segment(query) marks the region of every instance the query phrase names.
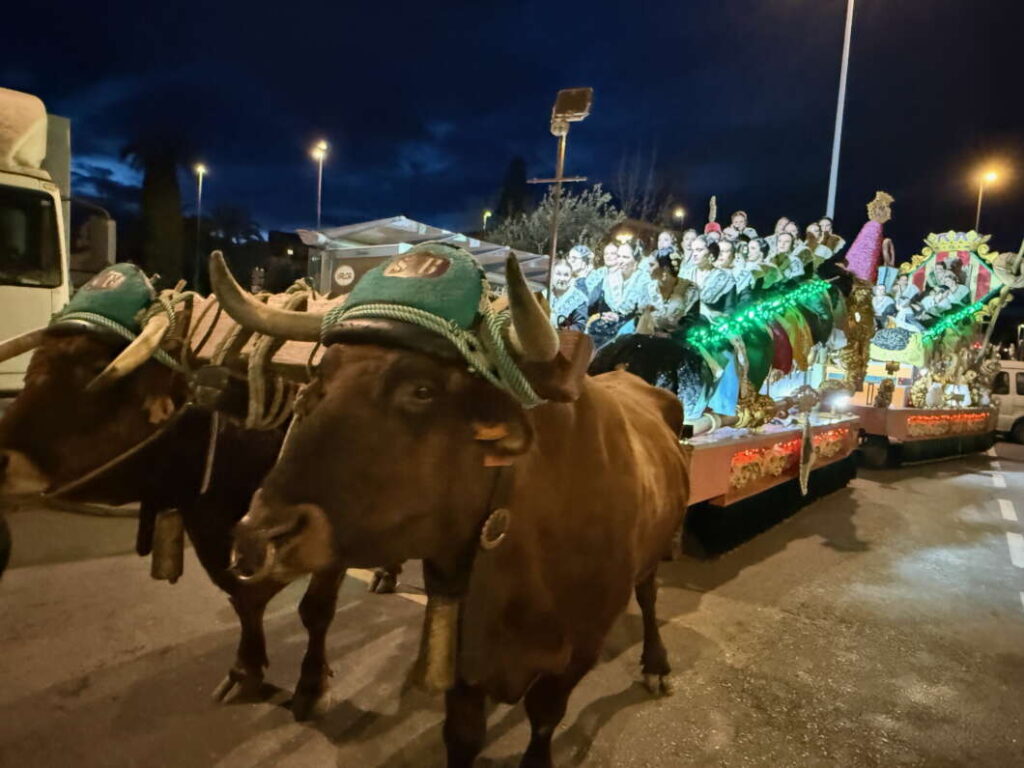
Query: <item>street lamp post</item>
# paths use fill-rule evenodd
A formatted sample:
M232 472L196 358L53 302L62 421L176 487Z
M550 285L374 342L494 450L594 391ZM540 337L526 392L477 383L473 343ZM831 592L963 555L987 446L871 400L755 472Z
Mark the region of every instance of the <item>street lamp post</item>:
M553 183L553 205L550 230L550 248L546 282L549 297L550 296L554 261L557 255L558 223L563 182L572 182L585 181L587 177L564 177L564 168L567 137L569 129L569 123L583 121L589 114L593 99L593 88L575 88L559 90L552 111L550 126L551 133L558 138L558 146L556 158L556 172L554 178L546 179L530 179L527 183Z
M318 232L321 227L322 192L323 170L324 160L328 149L328 145L326 141L322 140L315 145L311 151L311 157L318 162L317 192L316 211L316 228Z
M681 225L685 217L686 213L684 208L678 205L673 211L673 218Z
M193 290L199 290L199 284L201 273L202 258L201 235L202 195L204 178L208 171L207 167L202 163L198 163L193 167L197 180L196 205L196 254L193 275Z
M834 212L837 189L838 173L846 91L850 49L855 0L847 0L847 9L837 106L832 153L826 214L830 218L834 218Z
M979 181L979 187L976 214L976 219L974 228L975 232L979 232L980 222L980 216L982 207L984 190L986 182L991 183L995 182L998 178L998 174L994 171L989 171L982 174Z
M488 209L483 211L482 219L483 225L483 231L486 232L487 230L488 222L489 218L493 215L492 211Z

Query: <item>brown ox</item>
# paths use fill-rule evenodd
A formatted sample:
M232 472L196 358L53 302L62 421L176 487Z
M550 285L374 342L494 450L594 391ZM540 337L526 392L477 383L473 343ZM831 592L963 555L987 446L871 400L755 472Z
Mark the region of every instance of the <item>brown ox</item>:
M472 374L437 343L440 338L414 327L385 322L328 335L318 378L306 395L306 410L235 534L243 568L284 578L310 571L422 558L429 598L421 652L414 675L447 690L444 734L450 766L471 766L485 738L485 695L509 703L524 697L533 732L522 766L551 766L551 734L564 715L570 691L595 663L606 635L634 590L644 617L643 671L649 682L664 687L669 665L655 619L656 569L682 519L687 497L686 460L676 438L683 419L677 398L623 371L590 378L584 374L590 348L585 335L554 332L512 258L507 267L512 323L510 342L535 389L551 402L527 411L503 391ZM308 317L269 309L241 291L218 258L210 268L222 306L240 322L264 333L287 331L294 338L314 339L320 331ZM459 625L458 643L446 634ZM504 511L511 519L502 540Z
M166 329L150 321L139 340L119 353L125 342L100 336L95 329L41 330L0 344L0 359L35 348L23 389L0 419L0 501L29 500L64 486L107 464L152 436L157 437L139 452L62 496L73 500L117 504L141 502L139 554L147 552L150 541L142 522L160 510L179 509L198 558L214 583L227 593L242 626L235 664L215 692L216 699L258 696L268 662L262 625L265 605L286 583L272 580L259 584L243 584L228 571L232 528L245 511L254 491L276 458L283 435L281 431L255 432L224 424L208 489L200 493L212 416L192 409L173 422L168 420L190 397L186 378L148 357ZM328 669L324 655L324 638L333 614L342 571L327 569L313 579L298 609L310 639L292 709L298 719L311 713L325 691ZM174 354L174 342L162 342Z

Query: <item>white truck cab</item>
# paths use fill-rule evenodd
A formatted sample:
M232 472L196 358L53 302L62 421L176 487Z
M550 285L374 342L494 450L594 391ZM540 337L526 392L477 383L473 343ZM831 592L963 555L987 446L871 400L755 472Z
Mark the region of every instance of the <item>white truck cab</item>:
M1015 442L1024 443L1024 361L1001 360L1001 368L993 382L992 395L1000 400L997 430L1010 434Z
M43 102L31 94L0 88L0 339L8 338L46 325L52 314L60 310L69 300L69 266L66 224L71 189L62 190L58 183L69 186L70 132L67 120L61 118L49 119ZM0 393L20 390L30 355L26 354L0 364ZM54 179L46 168L52 163L62 178Z

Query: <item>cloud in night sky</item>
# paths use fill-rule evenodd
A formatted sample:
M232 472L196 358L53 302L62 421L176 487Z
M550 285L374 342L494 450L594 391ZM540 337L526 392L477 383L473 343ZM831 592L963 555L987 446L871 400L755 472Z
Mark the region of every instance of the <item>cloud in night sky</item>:
M325 170L324 221L334 224L401 213L450 227L474 228L483 208L492 206L507 163L516 154L526 158L530 175L550 175L555 147L546 125L556 90L590 84L597 92L592 117L571 129L567 170L610 184L625 153L657 151L659 176L694 214L704 214L708 197L717 193L723 213L743 206L762 230L784 213L805 222L824 210L845 0L677 0L654 2L389 3L346 5L298 0L265 8L232 0L202 6L168 1L157 5L115 0L105 8L46 6L5 24L0 84L33 91L73 121L76 191L94 198L131 199L139 175L120 160L121 149L140 131L155 126L176 136L211 168L204 193L211 204L242 204L266 228L295 228L313 223L316 171L307 149L322 136L332 143ZM837 214L841 230L852 235L864 219L864 205L879 188L896 196L891 231L901 257L914 252L927 231L971 225L975 192L967 176L984 159L997 155L1021 169L1018 180L988 196L984 225L1005 249L1020 241L1024 157L1020 157L1022 108L1013 83L1017 62L1015 29L1004 21L1009 2L861 0L857 11ZM185 208L192 209L192 179L182 171Z

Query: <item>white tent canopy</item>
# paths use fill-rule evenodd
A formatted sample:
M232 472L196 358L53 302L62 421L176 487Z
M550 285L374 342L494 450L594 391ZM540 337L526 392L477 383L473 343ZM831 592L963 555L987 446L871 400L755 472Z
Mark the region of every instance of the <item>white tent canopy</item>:
M488 242L410 219L403 215L357 223L317 231L300 229L298 233L303 243L312 248L335 254L351 251L353 255L366 255L388 251L399 253L418 243L433 241L448 242L462 247L473 253L489 273L502 274L505 260L512 249L506 246ZM548 257L524 251L515 251L527 279L542 282L546 276Z

